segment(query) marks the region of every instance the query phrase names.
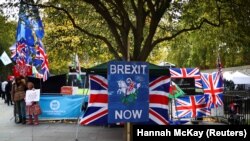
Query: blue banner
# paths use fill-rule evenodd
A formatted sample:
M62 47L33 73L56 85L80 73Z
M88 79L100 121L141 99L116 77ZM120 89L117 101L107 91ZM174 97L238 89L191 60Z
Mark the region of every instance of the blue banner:
M142 62L125 62L111 61L108 66L108 95L109 93L108 102L108 123L125 122L147 122L149 119L149 74L148 63Z
M44 119L76 119L80 116L81 112L81 108L83 101L84 97L83 96L79 96L73 95L71 96L42 96L41 95L39 104L40 104L42 110L42 114L39 117L39 118Z

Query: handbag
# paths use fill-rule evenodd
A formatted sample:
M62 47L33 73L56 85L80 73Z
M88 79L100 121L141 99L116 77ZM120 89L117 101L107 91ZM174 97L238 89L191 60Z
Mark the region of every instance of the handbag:
M36 104L32 107L34 107L34 114L36 115L40 115L42 112L41 108L39 104Z

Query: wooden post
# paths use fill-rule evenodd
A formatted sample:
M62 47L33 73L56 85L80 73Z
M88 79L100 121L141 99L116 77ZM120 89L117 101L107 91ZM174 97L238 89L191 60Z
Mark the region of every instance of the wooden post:
M125 131L125 141L132 141L132 133L133 127L132 123L128 122L127 122L124 127ZM127 58L126 59L128 63L130 60L130 55L129 50L130 46L129 41L128 39L127 48Z

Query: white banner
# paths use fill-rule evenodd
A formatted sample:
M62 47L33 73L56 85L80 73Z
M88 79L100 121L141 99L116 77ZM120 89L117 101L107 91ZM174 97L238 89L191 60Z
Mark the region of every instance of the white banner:
M1 54L1 59L3 63L5 66L13 62L11 60L9 57L5 51L4 51L2 55Z
M29 102L39 101L40 99L40 89L35 89L33 90L27 90L26 93L25 101L26 103Z

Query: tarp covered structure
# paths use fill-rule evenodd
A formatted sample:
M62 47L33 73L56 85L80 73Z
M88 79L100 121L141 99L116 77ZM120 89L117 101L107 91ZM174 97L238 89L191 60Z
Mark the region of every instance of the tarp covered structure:
M232 80L234 83L235 84L250 84L250 76L244 74L238 71L237 71L233 73L232 76Z

